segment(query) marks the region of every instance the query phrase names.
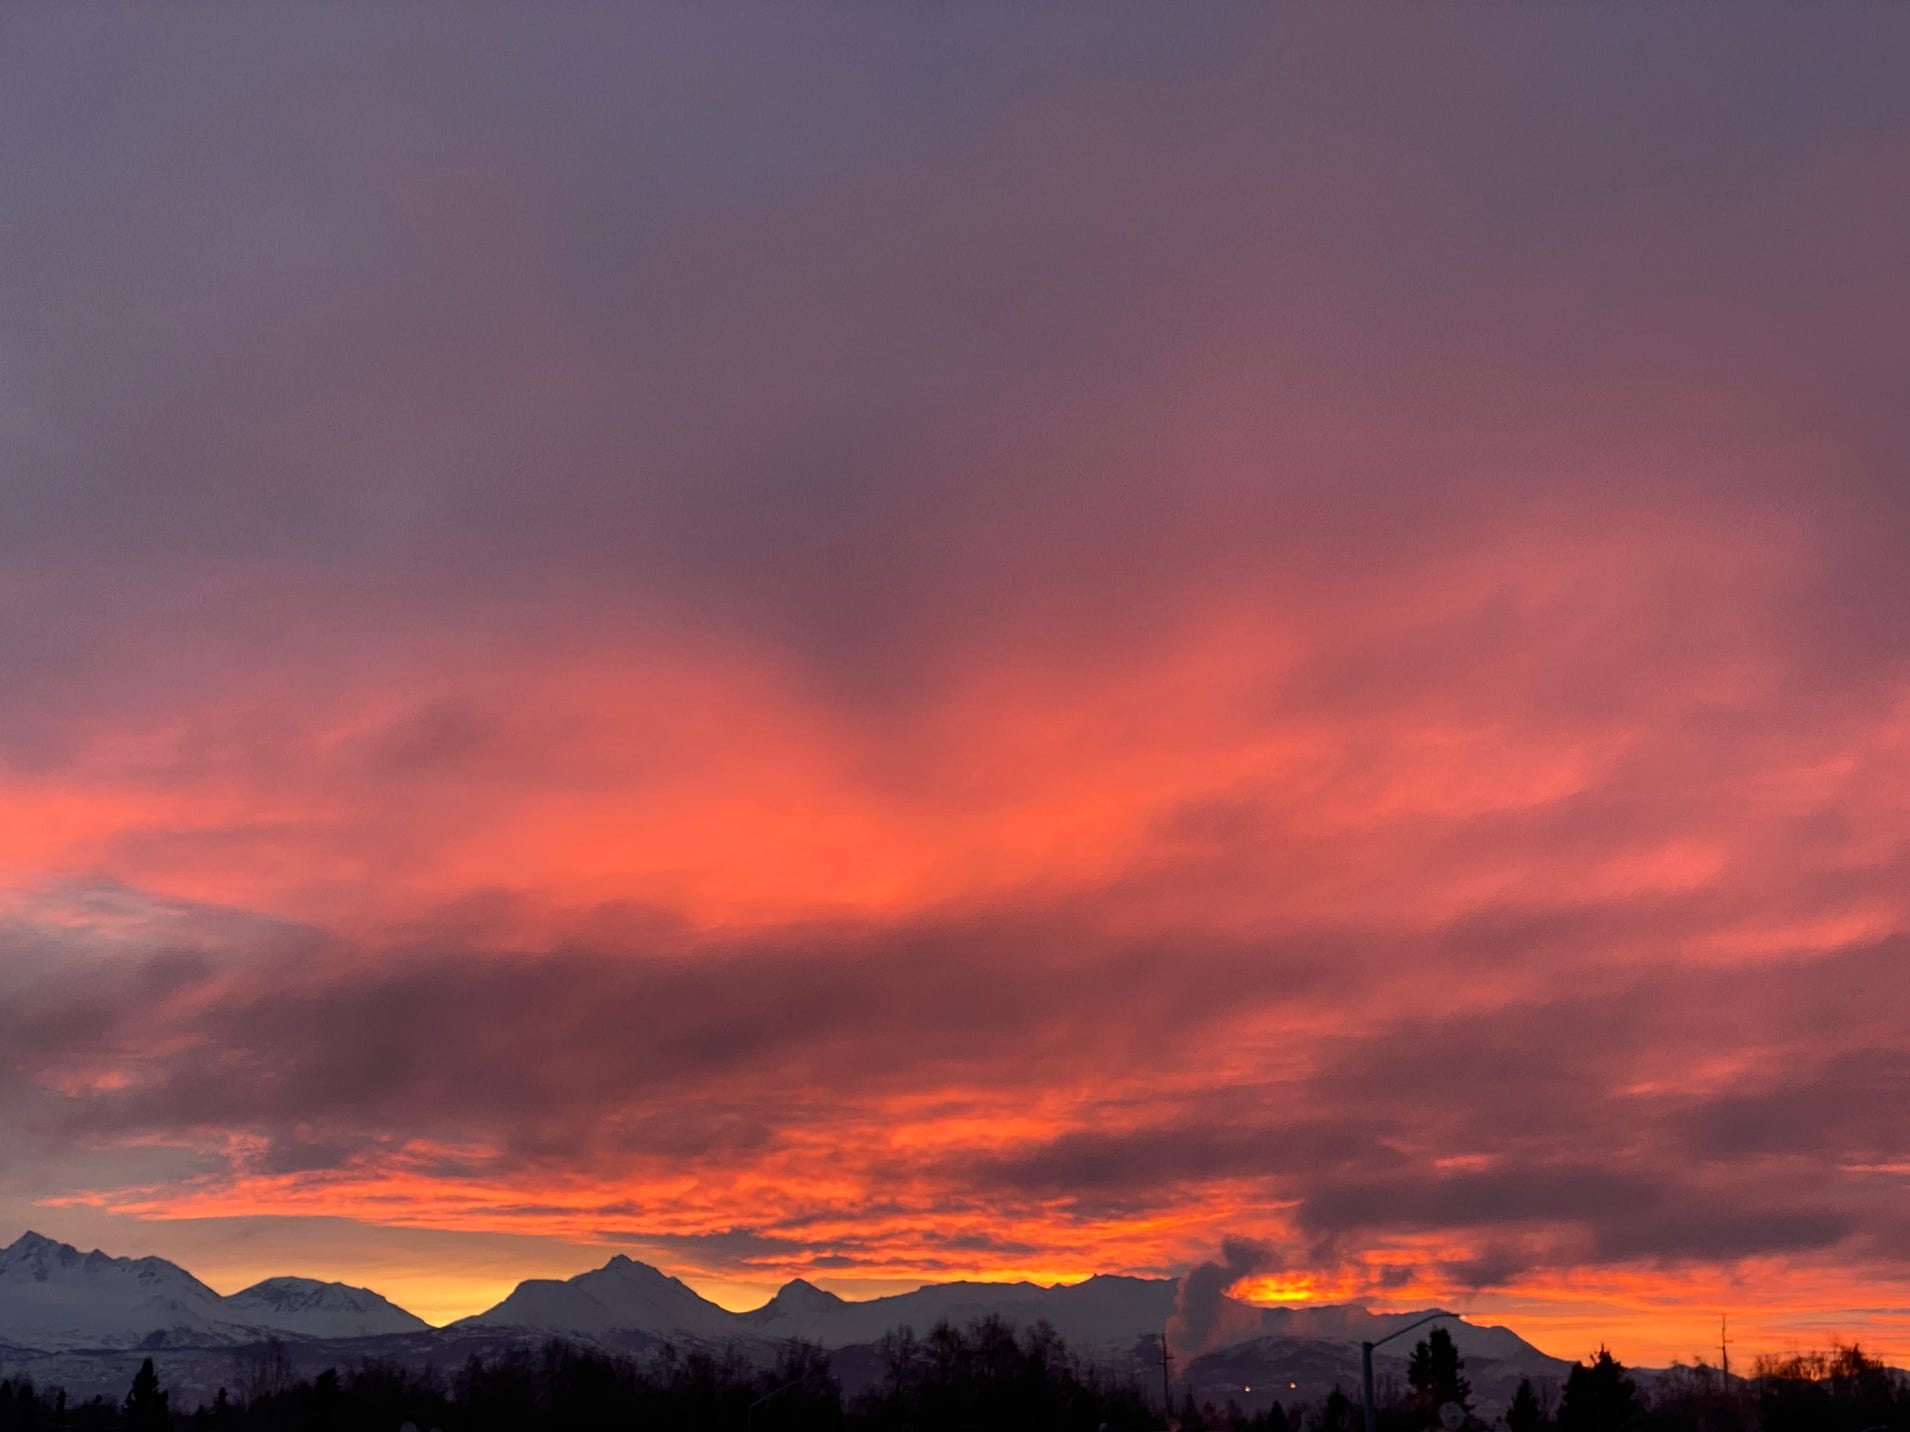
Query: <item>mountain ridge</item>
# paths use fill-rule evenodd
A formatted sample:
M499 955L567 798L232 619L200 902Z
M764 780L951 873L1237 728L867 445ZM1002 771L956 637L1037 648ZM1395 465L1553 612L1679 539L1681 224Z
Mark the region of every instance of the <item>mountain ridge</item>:
M431 1331L431 1324L372 1290L342 1283L288 1276L267 1278L224 1299L226 1306L245 1315L247 1323L304 1336L342 1338Z
M1136 1378L1153 1375L1169 1320L1176 1314L1180 1281L1103 1273L1075 1283L954 1281L857 1301L794 1277L758 1308L733 1312L705 1298L682 1280L623 1254L567 1279L525 1279L494 1306L436 1329L371 1289L296 1277L268 1278L224 1297L175 1264L159 1258L127 1259L75 1248L31 1232L0 1252L0 1367L34 1368L43 1380L75 1377L153 1349L210 1377L240 1349L278 1340L298 1364L377 1358L428 1362L451 1351L528 1346L559 1336L612 1353L638 1356L666 1344L729 1350L768 1363L791 1337L825 1348L849 1384L877 1365L876 1348L886 1334L906 1327L925 1335L937 1324L996 1316L1026 1326L1045 1321L1086 1360ZM1358 1344L1425 1314L1375 1313L1351 1304L1264 1307L1225 1298L1227 1337L1211 1346L1175 1348L1191 1379L1311 1382L1357 1375ZM1523 1375L1560 1379L1566 1366L1502 1327L1474 1324L1448 1312L1448 1325L1482 1394Z

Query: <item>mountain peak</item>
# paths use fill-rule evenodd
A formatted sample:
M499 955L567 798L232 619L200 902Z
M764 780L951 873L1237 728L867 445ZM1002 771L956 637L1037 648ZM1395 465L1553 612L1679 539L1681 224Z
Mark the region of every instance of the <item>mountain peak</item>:
M522 1282L503 1301L481 1313L457 1322L455 1328L528 1328L591 1337L637 1332L717 1343L732 1331L733 1314L705 1299L681 1281L649 1265L619 1253L597 1268L565 1280L533 1279Z
M96 1250L92 1255L83 1255L74 1247L29 1230L7 1247L0 1250L0 1274L10 1274L15 1277L28 1276L43 1282L54 1269L71 1268L85 1263L89 1266L109 1260Z
M97 1249L89 1253L30 1231L0 1253L0 1343L43 1349L134 1347L149 1339L231 1342L229 1322L218 1294L177 1266L156 1257L136 1259L112 1257Z
M819 1309L830 1308L843 1304L844 1300L837 1294L819 1288L803 1278L794 1278L782 1286L771 1300L771 1304L793 1309Z
M851 1304L836 1294L819 1288L799 1276L785 1283L766 1304L740 1316L745 1323L760 1329L794 1325L807 1336L816 1330L818 1320L831 1320L835 1314L854 1310L859 1305Z
M316 1336L364 1336L423 1330L428 1324L372 1290L308 1278L281 1276L265 1280L227 1298L225 1303L247 1322L276 1330Z
M616 1254L598 1272L615 1274L627 1280L642 1282L658 1282L683 1286L679 1280L654 1266L623 1254Z
M1048 1285L1051 1289L1070 1287L1087 1289L1142 1288L1157 1288L1177 1285L1176 1280L1160 1278L1146 1278L1133 1275L1108 1273L1095 1273L1084 1279L1073 1281L1065 1280Z
M278 1276L265 1279L231 1296L232 1300L253 1298L337 1305L360 1305L386 1301L369 1290L340 1283L293 1276Z

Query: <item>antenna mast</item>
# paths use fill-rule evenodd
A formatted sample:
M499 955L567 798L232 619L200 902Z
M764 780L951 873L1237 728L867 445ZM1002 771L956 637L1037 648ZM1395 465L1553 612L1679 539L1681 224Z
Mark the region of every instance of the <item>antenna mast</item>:
M1724 1385L1728 1391L1730 1376L1728 1346L1728 1314L1721 1314L1720 1337L1721 1368Z

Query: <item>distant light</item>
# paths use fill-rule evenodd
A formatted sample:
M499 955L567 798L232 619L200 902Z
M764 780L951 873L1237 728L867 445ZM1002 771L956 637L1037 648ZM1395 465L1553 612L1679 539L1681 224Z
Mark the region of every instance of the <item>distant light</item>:
M1253 1388L1249 1385L1242 1388L1245 1393L1251 1393Z
M1297 1389L1297 1382L1289 1382L1289 1389Z

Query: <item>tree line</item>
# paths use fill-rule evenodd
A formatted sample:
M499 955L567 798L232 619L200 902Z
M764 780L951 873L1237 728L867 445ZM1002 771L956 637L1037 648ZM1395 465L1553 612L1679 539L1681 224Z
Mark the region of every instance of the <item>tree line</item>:
M1274 1406L1251 1412L1182 1395L1168 1413L1136 1385L1085 1365L1046 1323L1022 1330L997 1317L960 1327L943 1323L921 1338L906 1328L887 1335L875 1350L880 1370L870 1390L847 1398L824 1349L790 1342L767 1370L734 1356L664 1349L644 1360L615 1357L555 1340L540 1348L471 1359L453 1375L375 1362L300 1379L269 1353L235 1367L234 1387L189 1410L177 1405L148 1358L123 1399L76 1402L24 1379L0 1380L0 1432L525 1432L723 1432L1139 1432L1168 1425L1182 1432L1361 1432L1364 1412L1356 1399L1338 1388L1317 1405ZM1523 1382L1502 1421L1520 1432L1910 1432L1910 1381L1853 1345L1832 1352L1759 1360L1751 1376L1726 1378L1701 1362L1658 1374L1647 1390L1606 1348L1573 1366L1558 1393ZM1478 1410L1451 1335L1441 1328L1415 1346L1404 1386L1379 1413L1381 1432L1420 1432L1442 1426L1441 1410L1456 1405L1474 1432L1496 1425Z
M1910 1379L1853 1345L1836 1347L1832 1353L1758 1359L1750 1377L1726 1376L1702 1362L1676 1365L1651 1379L1649 1390L1604 1347L1572 1366L1557 1396L1524 1378L1501 1417L1491 1422L1474 1407L1470 1385L1449 1332L1440 1328L1416 1345L1408 1366L1407 1393L1379 1411L1380 1432L1419 1432L1445 1426L1440 1414L1448 1404L1461 1408L1463 1428L1481 1432L1501 1422L1513 1432L1798 1432L1910 1432ZM1338 1389L1318 1408L1290 1425L1293 1432L1360 1432L1365 1423L1361 1405ZM1221 1432L1229 1422L1208 1417L1199 1426Z

